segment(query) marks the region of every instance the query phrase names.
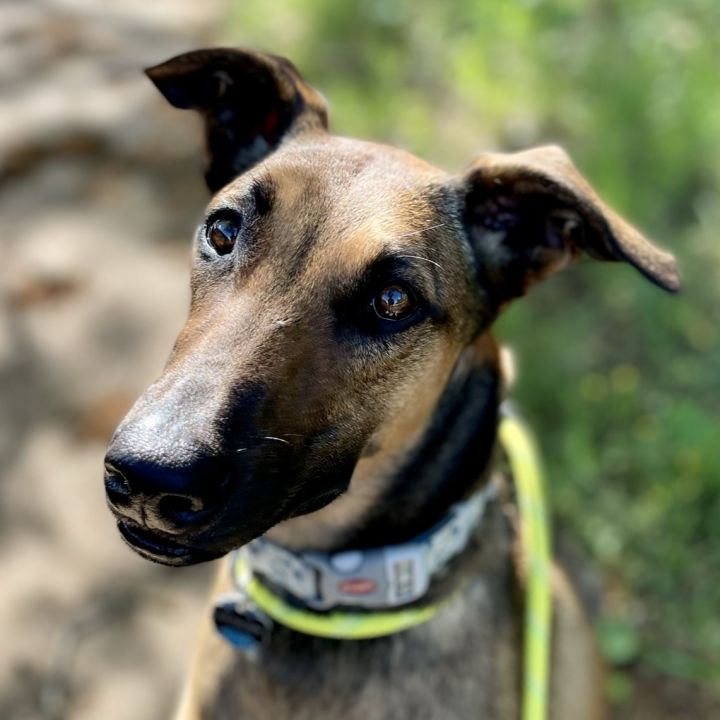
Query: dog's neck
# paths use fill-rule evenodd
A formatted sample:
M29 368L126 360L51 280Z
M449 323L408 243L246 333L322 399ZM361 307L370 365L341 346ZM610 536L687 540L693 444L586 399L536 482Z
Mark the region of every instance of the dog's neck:
M501 388L497 345L487 332L448 364L445 372L437 375L435 387L422 385L408 407L371 439L357 465L348 492L318 512L285 521L267 534L269 538L291 549L334 551L352 548L371 548L408 541L429 528L443 516L453 504L487 481L496 434Z

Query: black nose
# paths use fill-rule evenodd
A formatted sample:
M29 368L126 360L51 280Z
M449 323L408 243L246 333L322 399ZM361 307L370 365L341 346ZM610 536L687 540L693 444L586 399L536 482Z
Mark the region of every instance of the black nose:
M117 514L142 526L174 534L190 530L197 530L209 524L220 505L228 474L218 459L210 455L196 455L191 458L160 457L145 455L120 443L112 443L105 458L105 487L109 503Z

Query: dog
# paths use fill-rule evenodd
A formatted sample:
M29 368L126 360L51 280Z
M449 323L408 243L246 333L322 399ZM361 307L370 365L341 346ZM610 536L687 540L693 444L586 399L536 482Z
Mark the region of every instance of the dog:
M492 323L509 303L583 255L605 261L624 261L667 292L680 289L675 261L605 205L560 147L548 146L510 154L488 153L476 157L462 174L452 176L399 149L330 135L326 102L289 61L272 55L231 49L207 49L180 55L145 72L173 107L196 110L204 122L209 159L205 179L213 196L194 241L190 314L161 376L140 398L116 430L106 456L105 490L121 536L141 557L177 567L212 560L248 544L278 553L291 564L311 555L351 562L359 553L411 547L455 509L484 494L468 535L423 587L410 578L411 608L438 603L432 619L388 636L359 640L316 637L276 623L253 652L240 652L219 636L209 611L177 717L183 720L216 719L505 719L520 717L524 580L513 494L493 473L499 412L504 390L499 349L491 333ZM602 675L591 628L572 585L561 568L554 565L550 716L559 720L603 717ZM348 607L371 617L380 610L362 595L373 590L374 580L349 585L319 609L266 566L254 578L294 607L319 616ZM212 597L220 596L235 584L223 564Z

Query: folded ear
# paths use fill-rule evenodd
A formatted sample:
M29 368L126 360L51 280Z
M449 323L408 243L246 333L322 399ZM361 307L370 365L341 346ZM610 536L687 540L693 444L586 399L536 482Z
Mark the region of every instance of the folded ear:
M216 191L271 153L287 137L306 131L327 129L327 106L322 96L304 81L292 63L278 56L232 49L219 48L193 51L173 58L144 71L168 101L177 108L197 110L204 117L207 144L210 157L205 179L211 191Z
M461 187L464 203L463 221L477 260L481 281L487 285L500 304L525 293L531 285L564 267L583 252L597 259L628 262L661 288L671 292L678 291L680 284L676 263L671 255L655 247L636 229L605 205L560 147L547 146L513 154L485 154L476 159L465 173Z

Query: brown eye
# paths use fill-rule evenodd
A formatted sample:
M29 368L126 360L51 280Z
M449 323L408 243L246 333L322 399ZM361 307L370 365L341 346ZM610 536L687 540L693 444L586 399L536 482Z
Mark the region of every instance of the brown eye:
M402 285L394 284L386 287L376 294L372 301L373 307L377 315L384 319L396 321L405 319L413 313L416 307L414 302L409 292Z
M211 247L220 255L228 254L232 251L240 232L240 218L220 218L215 220L208 226L207 233L207 240Z

